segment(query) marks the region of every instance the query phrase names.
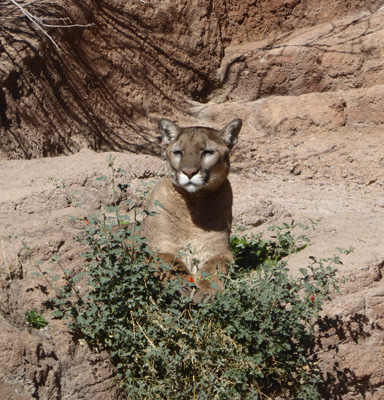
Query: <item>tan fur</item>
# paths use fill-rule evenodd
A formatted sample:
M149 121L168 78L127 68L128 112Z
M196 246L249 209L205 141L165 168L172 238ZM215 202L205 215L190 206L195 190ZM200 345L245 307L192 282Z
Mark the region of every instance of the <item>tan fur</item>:
M209 302L213 300L218 286L221 291L224 285L216 275L205 279L203 271L212 275L217 273L228 274L228 265L233 259L230 248L230 234L232 219L232 190L227 178L229 171L229 152L236 143L238 134L241 128L241 119L235 119L220 131L202 127L182 128L168 120L162 119L159 123L159 128L166 146L166 157L173 171L173 176L162 180L152 192L148 209L157 213L144 221L143 233L150 241L150 245L164 261L172 265L174 271L184 281L193 276L197 289L189 293L195 302ZM159 202L162 206L155 205ZM217 283L212 285L213 280Z

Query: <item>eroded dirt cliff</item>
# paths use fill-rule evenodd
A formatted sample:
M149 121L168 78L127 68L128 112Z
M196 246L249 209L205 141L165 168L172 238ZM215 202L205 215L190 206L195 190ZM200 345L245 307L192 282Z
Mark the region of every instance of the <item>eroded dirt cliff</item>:
M73 153L86 146L96 150L121 150L159 154L159 143L152 130L159 116L170 115L180 118L186 113L186 100L208 101L215 89L228 85L245 100L271 94L300 94L305 86L312 91L336 90L335 84L322 75L331 74L339 62L329 57L322 60L322 54L329 54L315 36L312 44L309 32L299 46L292 47L281 38L276 42L277 35L284 36L306 26L313 26L358 12L373 13L382 3L378 0L363 4L359 1L336 1L330 6L326 1L235 1L215 2L203 0L183 1L83 1L60 0L54 3L38 1L26 6L26 10L41 18L66 18L52 24L66 25L73 24L87 26L68 28L44 28L56 43L59 49L10 1L3 1L0 32L1 42L0 54L1 156L7 158L31 158ZM246 70L243 62L237 64L246 49L226 51L229 44L241 44L266 39L259 55L251 43L251 53L246 58L251 70ZM379 55L373 48L365 47L348 68L353 72L363 58ZM344 33L336 30L324 31L324 41L332 34L335 43ZM243 70L234 83L233 71L240 66ZM249 87L246 80L250 73L255 81ZM356 31L356 37L364 37L366 33ZM284 74L301 76L298 80ZM269 60L265 64L261 54ZM229 58L232 68L225 63ZM264 70L267 64L270 74ZM231 70L230 77L224 72Z

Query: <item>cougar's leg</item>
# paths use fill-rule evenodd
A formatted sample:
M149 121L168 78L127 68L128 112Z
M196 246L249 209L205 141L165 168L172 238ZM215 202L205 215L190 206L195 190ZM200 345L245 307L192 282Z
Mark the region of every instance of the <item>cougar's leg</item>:
M171 266L171 269L167 271L163 271L159 272L160 280L165 282L170 280L174 280L180 277L182 284L182 293L188 296L192 297L196 290L189 285L184 285L188 280L192 276L185 262L174 254L170 253L158 253L157 256L159 258L165 263ZM157 266L160 267L160 262Z
M233 261L233 257L230 252L226 252L214 256L208 259L196 273L194 279L198 290L193 297L193 301L196 303L209 303L213 301L217 293L223 290L224 286L218 274L228 275L229 266ZM205 275L210 273L211 277Z
M191 275L185 262L179 258L175 254L169 253L157 253L157 257L161 259L165 263L171 266L171 270L162 272L162 276L160 276L161 280L170 280L175 279L178 275L183 281L189 278Z

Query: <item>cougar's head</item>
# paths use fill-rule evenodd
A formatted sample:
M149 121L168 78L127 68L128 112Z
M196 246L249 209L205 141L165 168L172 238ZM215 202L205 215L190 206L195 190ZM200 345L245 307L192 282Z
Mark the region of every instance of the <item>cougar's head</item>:
M163 142L166 146L166 154L168 161L174 172L173 183L191 193L201 190L214 190L220 186L226 179L229 173L229 153L233 147L237 142L242 123L242 119L236 119L227 124L223 129L219 130L203 127L191 127L183 128L168 119L161 119L159 122L159 129L163 138Z

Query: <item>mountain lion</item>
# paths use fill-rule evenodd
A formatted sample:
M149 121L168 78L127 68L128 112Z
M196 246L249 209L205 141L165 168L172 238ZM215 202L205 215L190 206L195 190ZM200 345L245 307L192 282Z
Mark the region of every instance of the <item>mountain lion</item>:
M232 203L233 197L231 187L227 178L230 168L229 153L237 142L242 123L241 119L235 119L220 130L203 127L193 127L183 128L168 119L161 119L158 125L166 150L166 157L173 172L172 176L161 181L152 192L148 209L156 214L145 219L143 227L143 235L149 239L151 249L157 252L160 259L171 265L172 269L164 279L180 276L182 282L193 281L196 286L192 289L188 285L184 287L195 303L207 303L213 301L215 294L223 289L223 284L217 274L228 274L228 266L233 260L230 245L230 233L232 221Z

